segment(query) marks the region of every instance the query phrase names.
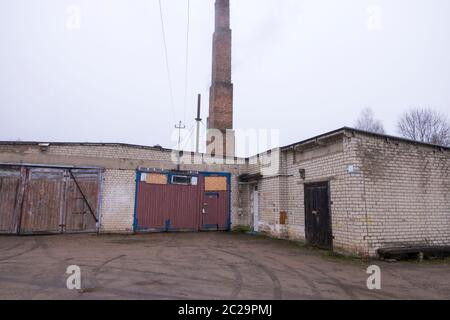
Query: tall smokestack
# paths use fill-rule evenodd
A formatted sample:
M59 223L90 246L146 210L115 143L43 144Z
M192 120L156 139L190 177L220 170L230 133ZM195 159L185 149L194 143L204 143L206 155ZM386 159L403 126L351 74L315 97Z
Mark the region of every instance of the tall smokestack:
M232 32L230 28L230 0L216 0L215 5L215 30L213 38L212 77L212 82L210 90L210 99L208 123L208 134L207 149L208 153L218 156L229 156L234 157L235 153L235 140L233 128L233 85L231 80L232 72Z

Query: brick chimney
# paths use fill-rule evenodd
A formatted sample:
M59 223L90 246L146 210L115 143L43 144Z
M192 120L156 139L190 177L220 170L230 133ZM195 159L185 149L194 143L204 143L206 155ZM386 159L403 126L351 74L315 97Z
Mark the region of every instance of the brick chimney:
M215 30L213 38L212 77L212 82L210 90L210 99L208 123L208 129L207 152L213 155L234 157L235 153L235 135L233 129L233 85L231 80L232 70L232 32L230 28L230 0L216 0L215 5Z

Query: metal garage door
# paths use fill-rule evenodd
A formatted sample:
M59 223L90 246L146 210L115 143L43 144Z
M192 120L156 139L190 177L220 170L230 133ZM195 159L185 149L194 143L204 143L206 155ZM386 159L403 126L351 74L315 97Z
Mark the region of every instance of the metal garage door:
M143 232L188 231L207 231L230 230L230 174L191 173L163 172L139 172L138 176L136 213L135 218L135 230Z
M71 169L39 167L0 166L0 233L9 234L75 233L82 232L95 232L97 228L101 171L97 169Z

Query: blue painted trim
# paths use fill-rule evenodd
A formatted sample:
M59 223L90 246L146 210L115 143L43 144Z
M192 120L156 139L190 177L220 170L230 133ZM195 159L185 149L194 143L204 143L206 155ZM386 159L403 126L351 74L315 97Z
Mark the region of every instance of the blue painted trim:
M227 177L231 178L231 173L223 172L200 172L201 175L208 176L220 176Z
M215 224L205 224L207 225L203 225L203 229L208 230L217 230L221 229L219 227L219 225Z
M170 229L166 231L171 232L179 232L181 233L186 232L184 233L191 232L189 233L193 232L194 233L199 231L197 229L181 228L170 228Z
M161 233L166 231L167 230L159 228L151 229L138 228L135 232L140 233Z
M170 231L171 227L171 220L169 219L165 221L165 230L166 232Z
M135 199L134 211L133 228L133 232L134 232L138 231L139 227L138 226L137 211L138 199L139 185L141 178L141 173L137 168L136 173L136 180Z
M228 173L227 177L228 191L229 189L228 196L229 197L228 202L229 206L228 211L228 231L231 231L232 223L232 201L231 197L232 193L231 179L231 175L232 174Z

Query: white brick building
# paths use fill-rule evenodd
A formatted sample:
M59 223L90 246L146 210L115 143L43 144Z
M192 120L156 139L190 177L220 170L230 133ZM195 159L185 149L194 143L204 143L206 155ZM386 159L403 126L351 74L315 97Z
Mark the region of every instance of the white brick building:
M367 133L352 129L344 128L279 150L280 162L280 170L276 176L267 176L249 183L242 191L244 199L250 199L251 189L257 187L259 191L259 228L277 237L305 240L305 211L304 186L318 182L327 182L329 186L332 246L335 251L374 257L378 248L419 246L421 247L450 245L450 149L419 143L403 139ZM249 200L245 210L249 225L254 224ZM286 224L280 225L280 212L287 212ZM250 173L258 173L258 168L253 166Z
M231 225L233 229L243 228L267 233L271 236L311 242L340 252L366 256L375 256L377 249L389 247L428 246L450 246L450 149L414 142L403 139L367 133L352 129L344 128L302 142L247 159L228 159L225 164L212 164L213 160L204 155L184 154L180 171L225 172L231 175L231 198L230 203ZM98 230L102 233L130 233L135 231L137 169L142 168L154 168L164 170L176 170L177 166L172 150L120 144L97 144L51 143L48 147L26 142L1 142L0 147L0 161L1 165L62 167L66 168L85 167L100 168L102 172L99 196L99 217ZM0 220L4 218L5 213L0 211ZM194 155L197 161L191 163Z

